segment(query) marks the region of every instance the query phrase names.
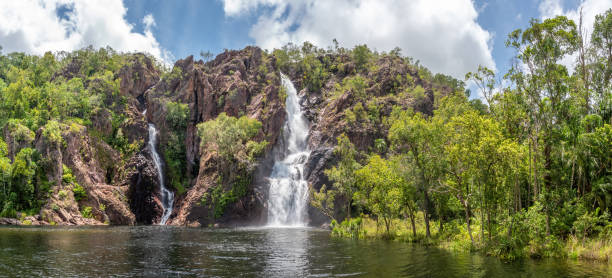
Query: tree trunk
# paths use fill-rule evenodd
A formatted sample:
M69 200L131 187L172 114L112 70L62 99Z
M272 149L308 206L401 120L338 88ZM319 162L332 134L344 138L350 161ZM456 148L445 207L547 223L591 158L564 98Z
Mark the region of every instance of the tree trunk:
M546 219L546 232L547 236L550 236L550 202L549 197L551 192L552 182L551 174L552 168L551 148L550 138L544 148L545 168L546 171L544 176L545 194L545 202L544 207L545 205Z
M390 219L389 221L388 217L384 217L383 219L385 223L386 230L387 236L390 236L389 225L390 227Z
M470 222L469 204L465 203L464 205L465 211L465 216L467 227L468 233L470 237L472 245L473 246L475 246L474 240L471 229Z
M428 239L431 235L430 231L429 218L429 212L428 214L429 208L429 199L428 195L427 190L424 190L424 202L425 206L424 211L424 218L426 229L426 236Z
M412 229L413 236L415 239L417 235L416 235L415 218L413 208L412 210L411 206L408 206L408 211Z
M347 219L350 220L351 218L351 204L350 197L347 202Z
M492 235L491 218L491 211L492 210L488 209L487 214L487 219L488 235L488 239L490 243L491 241Z

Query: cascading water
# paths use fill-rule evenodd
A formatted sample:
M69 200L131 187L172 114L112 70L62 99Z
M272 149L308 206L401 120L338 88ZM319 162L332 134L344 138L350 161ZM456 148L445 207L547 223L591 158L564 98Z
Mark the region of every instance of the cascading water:
M169 190L165 187L163 174L162 167L161 159L156 149L156 145L158 132L154 124L150 123L148 125L149 139L148 143L155 166L158 173L158 178L160 186L161 200L163 209L163 213L162 218L159 224L161 225L165 225L171 214L172 210L174 194ZM145 115L146 113L146 108L142 114Z
M293 84L288 77L281 73L282 84L287 91L286 104L287 119L284 125L283 132L283 149L280 156L274 163L273 169L269 179L270 186L269 190L268 207L268 226L306 226L306 210L308 202L308 189L306 180L304 178L304 166L310 154L307 144L307 139L309 131L308 127L308 123L304 116L300 106L296 90Z

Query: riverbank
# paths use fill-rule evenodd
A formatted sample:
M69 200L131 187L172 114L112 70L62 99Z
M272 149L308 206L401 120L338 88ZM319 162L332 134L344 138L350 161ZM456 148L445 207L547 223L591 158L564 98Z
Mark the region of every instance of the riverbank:
M551 236L547 238L535 238L527 231L508 236L508 231L502 227L490 237L486 230L482 230L479 222L474 218L471 227L474 244L472 243L465 224L454 221L443 223L442 230L439 221L430 221L431 237L427 238L425 226L422 216L415 219L415 230L413 231L409 219L392 219L388 234L383 222L367 217L353 219L349 222L332 225L332 236L358 239L363 240L384 240L402 242L411 242L429 246L433 246L455 252L474 252L489 256L493 256L505 260L514 260L524 258L565 258L579 260L595 261L605 263L612 264L612 238L603 232L596 236L581 238L575 235L569 235L565 238Z

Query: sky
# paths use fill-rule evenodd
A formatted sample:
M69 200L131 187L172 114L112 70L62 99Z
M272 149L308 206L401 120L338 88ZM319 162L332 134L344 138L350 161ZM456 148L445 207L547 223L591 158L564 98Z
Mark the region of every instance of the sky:
M16 51L38 54L48 51L73 50L92 45L96 47L110 46L118 51L144 51L171 64L174 60L193 55L198 59L200 51L210 51L216 55L226 49L240 49L248 45L255 45L271 50L291 42L299 44L307 40L322 48L330 46L334 37L343 46L349 48L363 43L378 51L387 51L400 46L403 55L413 57L432 70L462 79L467 72L476 70L479 65L484 65L503 75L508 70L514 51L504 46L507 34L517 28L526 28L531 18L544 19L559 15L565 15L577 21L580 9L583 9L585 25L591 27L595 16L612 7L612 0L348 0L115 0L0 0L0 45L5 53ZM567 57L565 62L569 67L573 62L573 57Z

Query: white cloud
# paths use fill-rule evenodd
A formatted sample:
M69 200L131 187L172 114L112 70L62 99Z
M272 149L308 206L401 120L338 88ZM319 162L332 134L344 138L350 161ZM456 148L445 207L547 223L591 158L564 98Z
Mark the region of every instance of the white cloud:
M47 51L73 50L88 46L101 47L109 46L120 51L140 51L147 52L156 57L167 60L171 57L170 53L159 45L151 30L155 23L153 16L149 14L143 18L144 33L135 32L132 25L125 20L127 10L121 0L93 0L89 1L69 0L50 0L46 1L30 0L21 0L19 1L0 1L0 44L5 52L17 51L37 54L41 54Z
M269 49L279 47L289 42L300 44L305 41L309 41L321 47L329 46L335 37L343 46L348 47L364 43L380 51L387 51L400 46L404 55L413 56L435 72L442 72L462 79L466 72L476 70L479 64L495 69L495 64L491 54L492 35L481 27L476 21L478 14L473 2L469 0L444 1L440 0L417 0L413 1L393 0L347 0L325 1L303 0L224 0L224 11L227 16L238 17L256 11L261 12L255 25L251 26L250 35L260 47Z
M588 41L592 32L596 14L601 14L612 7L612 0L584 0L574 9L564 9L564 8L560 0L544 0L539 7L540 15L543 19L550 18L560 15L563 15L574 21L578 27L580 16L580 12L582 11L584 34ZM576 62L577 54L566 56L560 63L564 65L572 72Z
M154 17L151 15L153 14L146 14L142 21L145 26L145 30L149 30L149 32L152 27L156 26L156 23Z

